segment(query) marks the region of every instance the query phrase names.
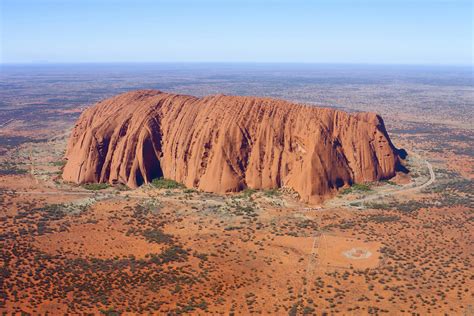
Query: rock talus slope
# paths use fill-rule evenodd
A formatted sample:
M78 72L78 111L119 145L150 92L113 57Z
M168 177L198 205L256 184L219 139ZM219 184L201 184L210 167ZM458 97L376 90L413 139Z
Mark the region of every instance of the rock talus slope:
M154 90L140 90L119 95L103 101L84 111L74 128L70 137L66 153L67 162L63 172L64 180L80 183L98 182L123 183L133 188L162 176L205 191L220 193L240 191L245 188L263 189L286 187L294 189L304 201L318 203L323 197L333 194L339 187L352 184L389 178L393 176L400 162L396 149L390 140L381 117L373 113L350 114L337 110L305 106L275 99L218 95L200 98L191 96L170 94Z

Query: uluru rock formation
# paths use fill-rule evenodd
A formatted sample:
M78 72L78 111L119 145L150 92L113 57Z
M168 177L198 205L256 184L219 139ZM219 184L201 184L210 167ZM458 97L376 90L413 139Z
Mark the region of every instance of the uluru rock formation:
M64 180L79 183L101 182L122 183L134 188L157 177L165 177L204 191L220 193L234 192L247 188L262 189L289 187L296 191L305 202L318 203L323 197L333 194L340 187L357 183L386 179L394 176L400 162L397 149L392 145L381 117L373 113L350 114L338 110L306 106L275 99L218 95L200 98L191 96L171 94L153 90L141 90L122 94L100 102L83 112L70 136L66 154L67 161L63 173Z

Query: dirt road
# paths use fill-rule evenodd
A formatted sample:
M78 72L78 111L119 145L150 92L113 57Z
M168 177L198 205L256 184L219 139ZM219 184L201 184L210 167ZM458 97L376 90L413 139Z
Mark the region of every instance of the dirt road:
M410 184L402 186L401 188L397 188L389 189L382 191L376 193L365 197L353 200L349 200L329 201L326 206L330 208L335 207L345 206L349 206L355 204L360 204L371 201L379 199L383 197L391 196L400 195L411 193L419 191L427 187L432 184L437 179L432 166L427 160L424 161L429 172L430 176L429 180L422 184L411 188Z

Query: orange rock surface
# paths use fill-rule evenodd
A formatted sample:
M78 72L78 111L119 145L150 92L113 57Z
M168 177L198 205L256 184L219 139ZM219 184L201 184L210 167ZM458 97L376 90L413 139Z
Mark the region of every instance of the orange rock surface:
M169 94L154 90L140 90L119 95L103 101L84 111L74 128L70 137L66 154L67 161L63 173L64 180L80 183L101 182L122 183L134 188L161 176L181 182L186 186L217 193L235 192L245 188L262 189L289 187L296 191L305 202L318 203L322 198L334 194L339 187L393 177L400 162L396 149L390 140L381 117L373 113L362 113L350 114L338 110L305 106L276 99L219 95L200 98L184 95Z

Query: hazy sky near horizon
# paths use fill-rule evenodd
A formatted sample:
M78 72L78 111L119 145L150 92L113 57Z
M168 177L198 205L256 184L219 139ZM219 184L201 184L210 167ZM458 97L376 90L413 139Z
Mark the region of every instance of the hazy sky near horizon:
M235 0L129 0L0 0L0 32L1 38L0 63L85 62L302 62L335 63L447 64L473 64L473 9L471 1L459 0Z

